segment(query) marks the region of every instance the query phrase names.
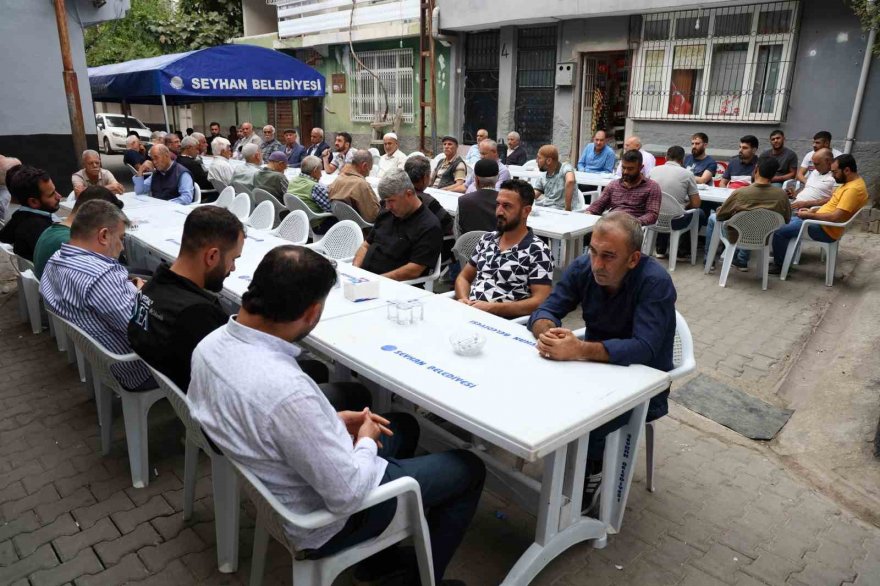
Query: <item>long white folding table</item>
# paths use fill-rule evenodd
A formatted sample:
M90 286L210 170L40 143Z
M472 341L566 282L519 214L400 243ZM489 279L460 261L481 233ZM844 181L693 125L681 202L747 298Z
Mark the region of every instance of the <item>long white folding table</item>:
M708 186L699 186L699 195L702 201L706 201L716 203L724 203L729 196L733 191L732 189L720 187Z
M576 181L578 185L593 185L597 187L597 198L601 193L602 189L615 179L614 175L610 173L595 173L591 172L575 171ZM515 166L509 166L511 177L523 179L528 181L534 184L537 179L545 177L545 172L534 169L527 170L521 167Z

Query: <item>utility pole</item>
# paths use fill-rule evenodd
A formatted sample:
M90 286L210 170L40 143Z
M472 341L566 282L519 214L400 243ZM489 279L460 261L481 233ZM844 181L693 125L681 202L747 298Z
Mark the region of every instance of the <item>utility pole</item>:
M80 96L77 79L72 60L66 14L65 0L54 0L54 6L62 59L64 83L74 149L74 159L78 160L82 153L86 148L86 141Z
M419 93L420 115L420 151L433 156L436 152L437 141L436 120L436 82L435 59L435 47L433 35L433 22L434 0L420 0L420 72ZM426 128L429 124L427 117L430 114L430 145L427 145ZM426 95L426 83L430 83L430 101Z

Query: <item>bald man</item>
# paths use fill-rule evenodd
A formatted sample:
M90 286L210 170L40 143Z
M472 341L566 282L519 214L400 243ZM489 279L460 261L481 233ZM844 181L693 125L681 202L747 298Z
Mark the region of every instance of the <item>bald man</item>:
M488 131L485 129L479 129L476 134L475 144L470 147L465 157L465 162L472 167L481 157L479 149L479 146L482 141L488 139L489 135Z
M811 158L812 170L807 173L806 181L802 188L796 191L790 188L787 192L790 198L794 198L791 204L792 209L808 208L823 205L829 201L837 185L831 171L831 167L834 157L833 151L828 148L822 148L812 154Z
M642 144L641 139L634 135L627 138L624 143L624 152L636 150L642 153L642 173L645 178L649 178L651 170L655 167L656 161L655 157L647 151L642 149ZM619 178L622 174L621 165L619 161L613 175Z
M538 151L536 161L540 171L545 172L545 177L539 178L534 190L538 195L534 205L562 209L568 211L584 209L584 199L576 185L575 172L570 163L560 163L558 149L552 145L544 145Z
M253 125L249 122L242 123L240 128L241 136L235 143L233 147L233 157L236 159L243 159L242 152L243 147L248 144L253 144L260 148L262 144L262 138L254 133Z

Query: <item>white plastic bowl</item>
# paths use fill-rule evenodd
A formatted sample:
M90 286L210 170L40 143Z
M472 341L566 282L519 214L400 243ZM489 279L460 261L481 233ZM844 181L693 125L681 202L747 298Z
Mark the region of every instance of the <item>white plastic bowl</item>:
M455 352L460 355L465 356L475 356L481 353L486 341L485 335L475 330L461 330L450 335L449 340Z

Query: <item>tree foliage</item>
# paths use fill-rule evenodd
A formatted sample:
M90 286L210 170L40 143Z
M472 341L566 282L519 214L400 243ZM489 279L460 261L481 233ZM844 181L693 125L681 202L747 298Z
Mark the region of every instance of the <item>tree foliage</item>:
M850 3L852 9L861 22L862 26L866 31L872 29L880 29L880 8L874 0L851 0ZM880 56L880 44L875 43L874 50L875 55Z
M85 37L86 58L88 67L198 49L224 44L231 38L242 35L242 17L240 0L180 0L176 3L168 0L131 0L131 7L125 18L97 25L86 30Z

